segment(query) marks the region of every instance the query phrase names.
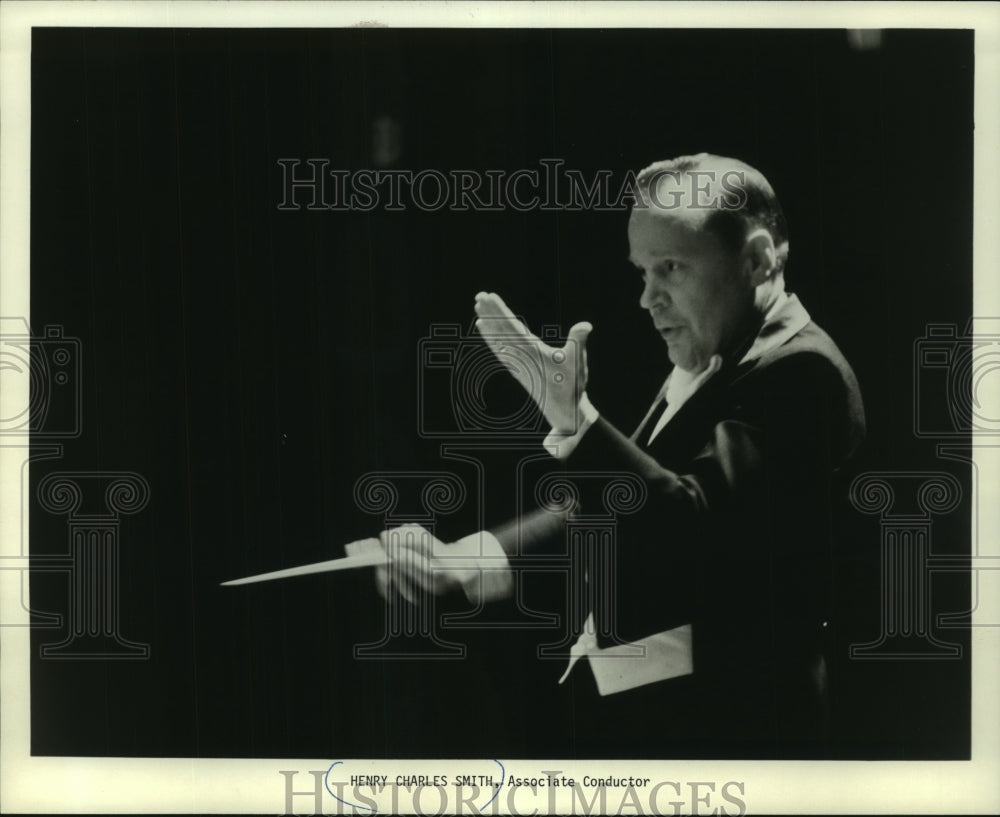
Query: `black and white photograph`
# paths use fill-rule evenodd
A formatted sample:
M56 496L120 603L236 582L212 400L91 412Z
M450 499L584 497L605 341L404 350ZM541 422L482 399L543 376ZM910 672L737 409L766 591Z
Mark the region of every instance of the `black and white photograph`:
M0 425L3 739L0 808L16 812L318 813L990 813L999 808L1000 563L994 510L1000 409L998 268L1000 15L997 5L781 4L559 3L12 3L0 10L1 178Z

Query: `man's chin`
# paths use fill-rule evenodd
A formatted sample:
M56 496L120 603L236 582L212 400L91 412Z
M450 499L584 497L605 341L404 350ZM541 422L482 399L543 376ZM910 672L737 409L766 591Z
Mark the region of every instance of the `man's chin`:
M677 349L676 346L672 347L667 341L668 356L670 360L676 368L689 372L695 373L701 370L703 367L697 359L685 350Z

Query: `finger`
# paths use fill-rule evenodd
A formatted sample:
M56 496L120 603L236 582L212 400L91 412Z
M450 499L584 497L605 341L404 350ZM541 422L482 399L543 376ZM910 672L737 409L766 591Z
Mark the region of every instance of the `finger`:
M573 325L568 332L567 339L575 343L581 350L585 348L586 341L593 330L593 326L590 322L584 321Z
M433 579L423 576L430 562L433 536L420 525L408 524L381 532L379 539L392 563L391 572L388 566L380 565L376 567L376 586L381 596L387 599L390 581L403 598L414 605L420 604L419 588L429 586Z
M482 323L483 329L493 334L511 334L529 337L534 337L522 321L512 312L499 295L492 293L486 293L480 292L476 297L474 309L478 317ZM477 320L477 326L481 325Z
M427 599L428 594L435 595L435 573L431 566L432 560L425 555L408 548L400 548L399 557L395 564L396 569L394 575L396 585L406 600L413 604L418 605Z
M519 320L494 317L478 317L474 324L476 329L485 340L492 345L501 344L535 344L541 341Z
M480 291L475 297L475 311L482 316L515 318L512 312L500 296L496 293Z
M378 538L371 537L345 544L345 552L347 556L354 556L363 555L376 550L384 550L383 546Z
M391 569L387 566L377 566L375 570L375 578L377 590L383 599L390 600L390 583L404 599L413 604L419 604L419 596L412 581L401 567L410 558L415 555L413 551L407 551L402 557L394 559Z
M434 587L434 573L431 560L420 553L407 548L401 548L396 562L397 576L405 580L415 587L433 591Z
M541 340L523 328L523 332L499 327L495 323L482 319L477 319L475 326L484 341L500 363L506 367L516 378L519 374L518 370L523 364L525 357L531 359L551 351Z
M419 605L421 600L419 594L411 583L404 577L397 574L395 586L400 594L408 602L414 605Z
M422 526L415 524L407 524L381 532L379 539L390 558L396 559L398 550L403 547L408 547L413 550L430 555L433 550L433 536Z
M503 343L512 339L524 339L535 342L539 339L532 334L528 328L509 308L500 296L494 293L479 292L476 297L474 309L477 315L476 327L488 341Z
M587 364L586 349L586 343L590 334L593 330L593 325L585 321L574 324L570 329L567 336L567 346L572 344L574 348L570 350L570 354L575 351L577 365L578 381L585 384L586 380L586 368Z
M384 599L388 599L388 569L384 566L377 566L375 570L375 583L380 596Z
M406 524L397 529L400 547L409 549L418 555L429 557L433 555L436 538L422 526L417 524Z
M494 324L482 319L476 319L475 327L488 347L499 360L506 365L511 358L515 359L524 355L537 355L545 350L543 342L535 336L529 333L525 334L508 329L499 328Z

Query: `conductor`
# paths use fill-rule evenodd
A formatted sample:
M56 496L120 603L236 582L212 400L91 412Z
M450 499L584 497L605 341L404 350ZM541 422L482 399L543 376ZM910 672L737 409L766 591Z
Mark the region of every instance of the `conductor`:
M703 153L655 163L640 173L628 227L630 259L643 283L639 304L666 345L672 366L643 421L629 436L610 424L588 398L586 346L590 323L572 326L565 348L553 348L529 332L496 293L479 293L475 300L478 329L503 362L505 344L527 344L544 363L547 387L538 405L552 430L544 445L573 472L626 471L641 480L647 499L636 513L620 518L617 529L615 587L588 598L614 598L613 627L599 626L604 610L588 609L572 626L575 639L560 678L572 703L571 750L579 756L634 756L635 746L662 746L662 757L816 757L827 753L828 697L825 638L831 551L832 478L864 437L864 413L856 376L832 340L811 318L800 300L784 288L789 246L786 223L777 197L765 176L742 161ZM380 535L384 548L414 547L423 558L400 559L394 582L411 599L414 585L439 593L460 588L474 601L502 598L512 593L515 556L565 533L565 517L540 509L502 527L445 544L418 528L411 537ZM383 593L390 575L382 568L377 573Z

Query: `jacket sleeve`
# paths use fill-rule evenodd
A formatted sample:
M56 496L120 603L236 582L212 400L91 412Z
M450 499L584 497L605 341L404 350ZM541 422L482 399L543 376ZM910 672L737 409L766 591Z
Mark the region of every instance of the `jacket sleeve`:
M556 513L543 509L536 509L529 513L490 530L497 539L508 557L540 550L561 541L565 534L566 514Z
M662 513L694 519L732 509L748 497L780 503L783 497L765 494L764 486L810 473L815 476L837 467L855 445L845 417L850 412L847 388L834 364L818 354L796 354L764 367L746 386L734 389L721 416L712 426L702 449L683 469L671 470L660 463L649 451L643 450L607 421L600 417L567 460L571 470L600 467L631 472L640 477L649 488L649 506Z

